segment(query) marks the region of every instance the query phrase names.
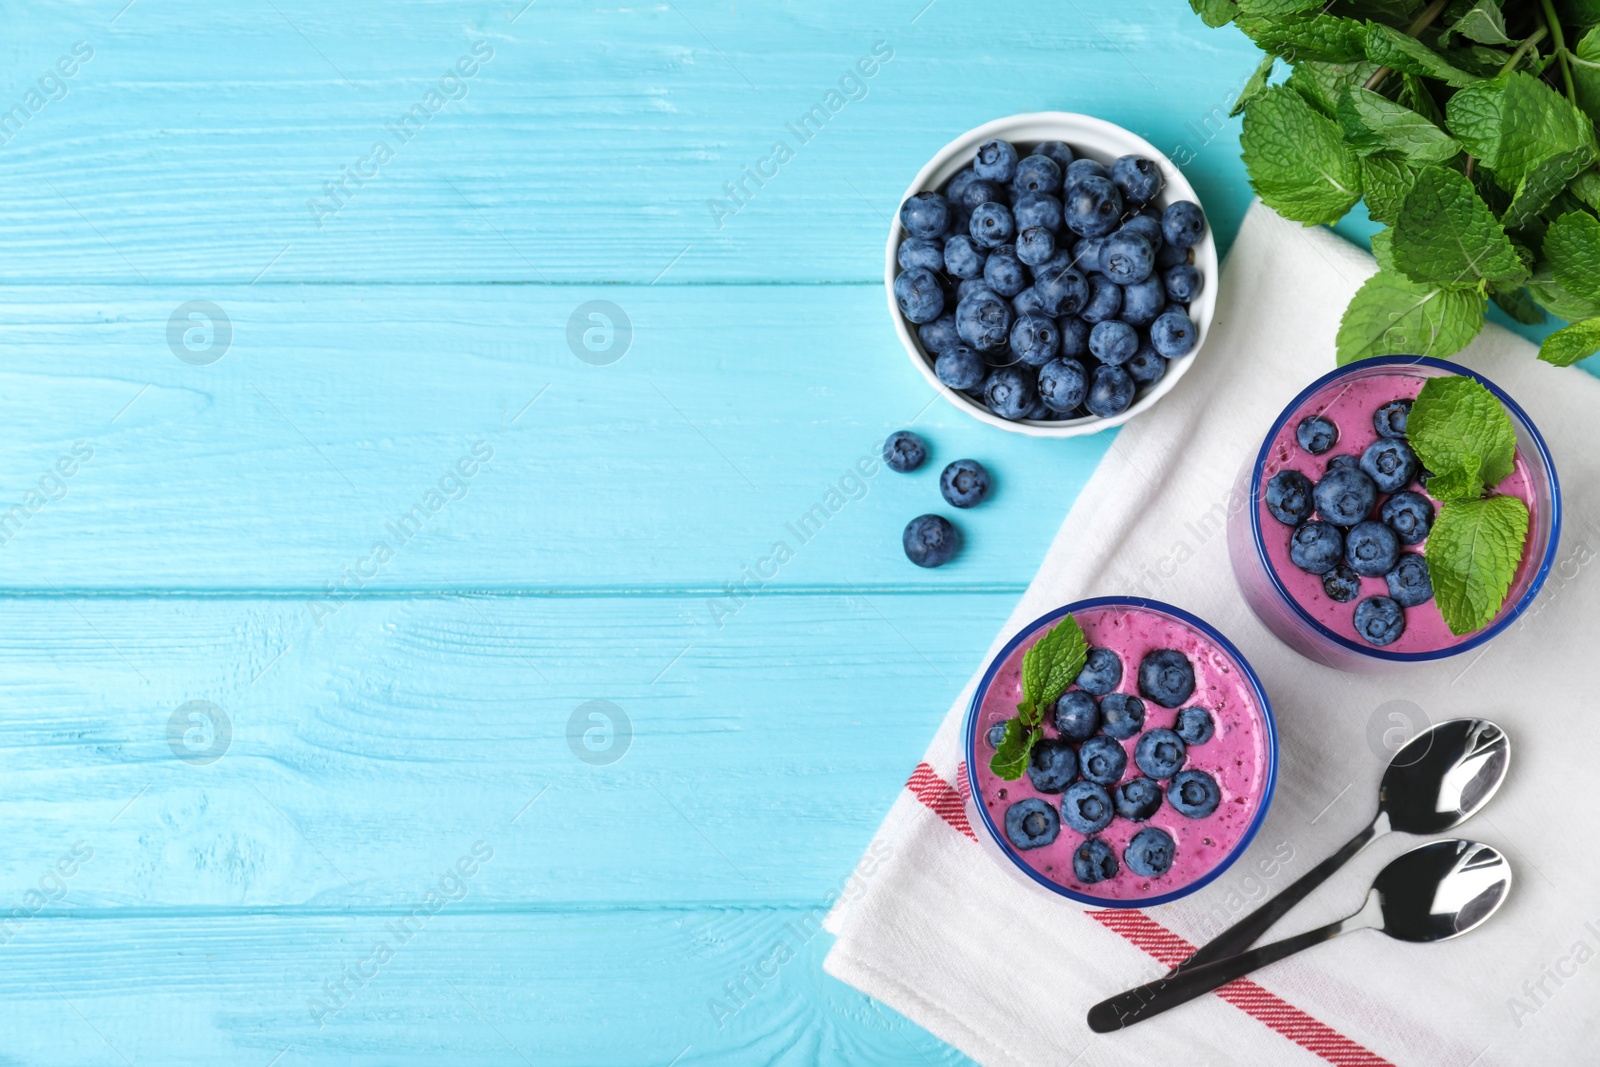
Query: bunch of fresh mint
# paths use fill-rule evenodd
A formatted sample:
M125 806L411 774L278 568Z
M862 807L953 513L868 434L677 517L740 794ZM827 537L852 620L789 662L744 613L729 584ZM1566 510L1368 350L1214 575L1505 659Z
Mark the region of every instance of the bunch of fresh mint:
M1600 172L1594 120L1600 117L1600 0L1202 0L1189 2L1210 26L1235 25L1267 52L1233 109L1243 113L1242 154L1253 186L1263 201L1287 218L1309 225L1336 222L1364 197L1369 215L1388 227L1372 239L1381 270L1361 287L1345 312L1337 337L1338 363L1387 354L1447 355L1465 346L1481 329L1489 299L1518 321L1537 325L1547 311L1572 324L1545 339L1539 358L1563 367L1600 350ZM1280 59L1291 69L1281 84L1268 84Z
M998 777L1008 780L1018 780L1027 768L1032 749L1042 737L1041 722L1056 700L1076 679L1086 660L1088 648L1086 637L1072 616L1068 615L1030 648L1024 656L1021 675L1023 694L1018 706L1018 716L1007 721L1004 735L991 758L990 768Z
M1514 471L1516 442L1512 421L1497 398L1482 384L1466 375L1429 378L1416 398L1407 421L1407 441L1431 473L1425 488L1441 504L1424 549L1436 602L1450 631L1458 636L1473 633L1493 621L1503 605L1522 558L1530 520L1528 507L1514 495L1485 495Z

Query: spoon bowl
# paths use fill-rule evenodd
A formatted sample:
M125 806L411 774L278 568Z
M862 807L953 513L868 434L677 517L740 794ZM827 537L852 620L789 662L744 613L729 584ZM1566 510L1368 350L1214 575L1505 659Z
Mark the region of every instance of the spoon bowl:
M1395 939L1411 942L1430 942L1451 939L1478 927L1503 904L1512 882L1511 869L1504 856L1490 845L1461 840L1442 840L1425 845L1396 857L1380 873L1372 886L1381 911L1383 932Z
M1510 743L1506 734L1493 723L1476 717L1443 721L1413 738L1393 756L1380 784L1379 805L1392 830L1421 835L1436 834L1451 830L1475 814L1496 793L1509 767Z

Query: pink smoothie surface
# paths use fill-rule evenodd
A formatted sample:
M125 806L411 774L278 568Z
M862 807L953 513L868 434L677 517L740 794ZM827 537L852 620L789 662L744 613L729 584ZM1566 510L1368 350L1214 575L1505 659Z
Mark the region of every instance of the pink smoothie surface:
M1137 822L1118 817L1098 835L1115 853L1120 870L1113 878L1091 884L1080 882L1073 873L1072 855L1085 838L1062 820L1056 841L1037 849L1017 850L1004 836L1004 817L1009 806L1036 796L1059 810L1061 795L1037 792L1026 773L1017 781L1002 780L990 770L989 728L1015 716L1022 695L1021 670L1025 653L1054 623L1032 632L1000 666L982 700L971 765L977 769L979 797L997 829L999 846L1047 879L1070 890L1099 898L1130 902L1179 890L1212 872L1244 838L1260 806L1269 770L1264 712L1241 665L1208 638L1185 623L1157 611L1133 607L1102 607L1073 614L1091 646L1111 649L1123 662L1123 677L1115 692L1137 695L1138 664L1149 651L1174 648L1187 656L1195 672L1195 691L1182 707L1203 706L1211 712L1216 731L1210 741L1188 747L1184 768L1207 771L1218 783L1222 801L1211 815L1193 820L1179 813L1165 801L1147 821ZM1176 844L1173 865L1162 875L1153 879L1133 873L1122 854L1135 833L1149 825L1165 830ZM1166 709L1143 697L1146 717L1141 734L1121 742L1128 756L1123 781L1142 776L1134 761L1134 747L1145 730L1174 727L1178 709ZM1042 728L1046 737L1057 737L1049 709Z
M1326 595L1321 578L1295 567L1289 555L1293 528L1276 520L1265 507L1264 488L1269 479L1283 469L1299 470L1315 484L1325 473L1328 462L1338 455L1359 456L1378 436L1372 415L1380 406L1398 399L1415 399L1428 378L1401 370L1388 375L1333 382L1298 408L1288 419L1270 447L1261 475L1263 498L1258 503L1261 530L1270 564L1294 600L1330 631L1362 644L1352 621L1356 605L1368 596L1388 596L1385 578L1360 578L1360 595L1346 603L1339 603ZM1452 634L1433 600L1405 609L1405 630L1398 639L1381 648L1390 652L1419 653L1449 648L1471 638L1473 634ZM1295 432L1301 420L1317 413L1331 420L1338 429L1338 441L1328 452L1314 456L1299 445ZM1520 498L1534 517L1536 504L1529 471L1519 449L1513 471L1493 491ZM1504 610L1511 609L1522 586L1532 558L1525 549ZM1427 541L1414 546L1401 546L1402 552L1423 552ZM1379 493L1373 518L1389 494ZM1420 483L1407 487L1421 493Z

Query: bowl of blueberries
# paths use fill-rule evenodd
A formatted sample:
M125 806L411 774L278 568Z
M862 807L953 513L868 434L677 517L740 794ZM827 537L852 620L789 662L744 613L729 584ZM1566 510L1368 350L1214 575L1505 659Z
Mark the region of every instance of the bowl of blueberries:
M1171 161L1143 139L1109 122L1081 114L1045 111L1000 119L975 128L949 143L919 172L903 199L886 251L886 287L895 328L914 366L947 400L985 423L1032 436L1071 437L1117 426L1150 407L1176 383L1200 351L1214 315L1217 260L1215 243L1193 189Z

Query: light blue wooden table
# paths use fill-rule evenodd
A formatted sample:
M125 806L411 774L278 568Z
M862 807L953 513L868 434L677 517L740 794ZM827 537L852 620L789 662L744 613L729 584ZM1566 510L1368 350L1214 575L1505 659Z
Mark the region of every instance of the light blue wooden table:
M1084 110L1121 123L1180 155L1226 242L1249 201L1226 104L1256 63L1239 34L1209 31L1175 0L1053 5L962 0L603 6L575 3L52 0L5 6L1 114L0 377L0 694L0 1062L76 1064L958 1062L954 1050L821 972L827 937L793 933L844 879L1110 438L1045 443L992 432L937 401L900 353L883 306L880 249L900 191L935 148L980 121L1028 109ZM964 519L970 547L954 566L920 573L900 556L901 525L937 504L937 468L960 455L980 458L999 479L994 501ZM885 432L913 422L936 454L916 476L851 474ZM804 544L789 529L836 488L843 500ZM837 110L804 141L789 126L837 90ZM744 977L783 941L797 956L753 986ZM759 186L746 176L778 142L791 153ZM584 343L591 301L621 309Z

